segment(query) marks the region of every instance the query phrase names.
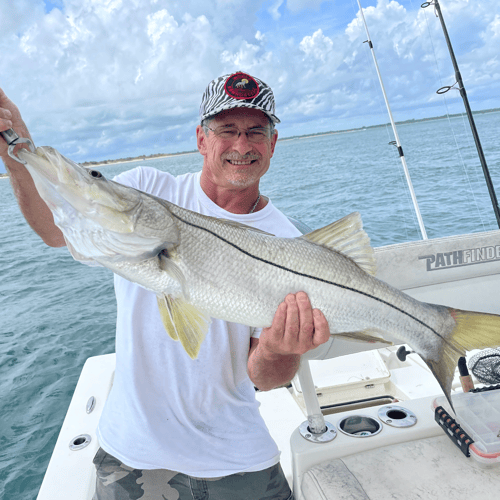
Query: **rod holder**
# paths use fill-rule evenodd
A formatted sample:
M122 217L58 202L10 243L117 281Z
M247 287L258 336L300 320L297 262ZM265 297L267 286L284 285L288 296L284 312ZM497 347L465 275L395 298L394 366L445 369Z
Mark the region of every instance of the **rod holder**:
M306 359L302 359L297 373L300 383L304 400L310 431L315 434L323 434L327 429L325 422L317 396L308 361Z

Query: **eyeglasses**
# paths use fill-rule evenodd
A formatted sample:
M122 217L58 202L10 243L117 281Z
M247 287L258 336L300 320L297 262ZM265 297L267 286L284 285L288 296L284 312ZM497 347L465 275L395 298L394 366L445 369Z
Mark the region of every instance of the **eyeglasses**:
M241 133L245 133L249 142L254 143L262 143L269 139L270 139L272 133L270 128L265 127L257 127L245 130L241 130L236 127L232 126L220 126L215 129L213 129L207 126L206 128L214 132L215 135L220 138L226 140L235 141L240 137Z

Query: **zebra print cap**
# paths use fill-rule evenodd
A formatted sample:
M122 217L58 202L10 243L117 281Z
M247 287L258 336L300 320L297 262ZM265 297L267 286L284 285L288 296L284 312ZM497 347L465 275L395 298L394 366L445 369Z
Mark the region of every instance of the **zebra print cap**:
M265 83L259 79L242 72L236 72L236 73L225 75L215 79L209 83L203 95L199 113L201 121L217 114L224 110L241 107L252 108L261 110L271 119L274 124L281 122L275 115L275 105L274 96L271 88Z

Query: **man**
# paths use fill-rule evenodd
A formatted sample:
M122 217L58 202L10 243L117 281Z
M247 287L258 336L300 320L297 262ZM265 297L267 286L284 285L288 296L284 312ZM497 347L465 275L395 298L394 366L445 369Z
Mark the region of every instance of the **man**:
M210 499L231 500L288 499L293 497L279 464L279 452L259 414L254 389L268 390L289 382L297 370L301 355L329 340L328 323L321 312L313 309L306 294L302 292L288 295L278 309L271 326L260 331L245 326L214 319L196 360L192 360L184 353L181 345L166 335L159 315L155 295L115 275L115 287L118 308L116 342L117 364L113 386L99 423L98 436L101 447L94 460L97 472L96 500ZM277 139L274 97L271 88L257 78L239 72L212 80L204 93L200 110L201 123L196 129L198 149L204 158L202 172L175 177L152 168L140 167L118 175L116 180L203 214L242 222L283 237L295 237L299 232L259 191L259 180L268 170ZM22 165L9 158L2 142L0 153L10 173L13 187L24 215L34 230L51 246L66 245L61 232L54 224L51 213L38 195L30 177ZM18 111L0 90L0 131L12 127L22 137L30 137Z

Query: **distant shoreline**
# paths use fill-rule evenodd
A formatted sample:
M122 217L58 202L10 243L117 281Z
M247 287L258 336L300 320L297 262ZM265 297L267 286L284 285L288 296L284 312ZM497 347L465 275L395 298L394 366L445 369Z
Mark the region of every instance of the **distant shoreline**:
M194 154L199 152L196 150L194 151L185 152L166 154L158 154L146 156L141 156L133 158L129 158L113 160L96 161L84 162L80 164L85 167L102 166L106 166L121 163L128 163L140 161L146 161L169 157L177 156L181 156Z
M388 123L366 126L364 126L351 129L345 129L336 131L320 132L312 134L293 136L278 139L278 141L285 141L297 139L304 139L313 137L317 137L329 135L356 132L365 130L390 126L390 122L386 122ZM400 125L439 120L449 118L457 118L465 115L465 111L464 113L459 113L419 119L411 119L395 122L396 125ZM500 108L493 108L491 109L473 111L473 115L499 112Z
M130 158L115 160L107 160L100 162L84 162L79 165L89 168L87 167L98 167L114 165L115 164L128 163L140 161L146 161L168 157L189 155L194 154L199 152L197 150L195 151L166 154L159 154L147 156L141 156L134 158ZM0 173L0 179L9 177L8 173Z
M170 157L188 155L198 153L197 149L192 151L166 154L141 155L137 157L97 161L91 161L80 163L85 167L99 167L123 163L127 163L152 160ZM305 139L315 137L320 137L330 135L348 133L389 126L390 123L366 126L356 128L333 131L321 132L310 134L286 137L277 140L279 141L288 141L298 139ZM456 113L458 114L443 115L435 117L416 119L412 119L396 122L396 125L400 125L444 119L449 118L456 118L464 115L464 113ZM499 112L500 108L494 108L490 109L473 111L474 115ZM0 178L8 178L8 174L0 173Z

